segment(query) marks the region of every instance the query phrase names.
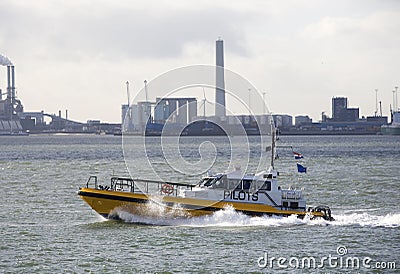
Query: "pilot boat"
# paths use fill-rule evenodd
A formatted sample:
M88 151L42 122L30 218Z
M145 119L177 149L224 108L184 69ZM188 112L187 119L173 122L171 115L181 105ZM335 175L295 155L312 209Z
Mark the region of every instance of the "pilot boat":
M97 176L90 176L85 187L79 189L78 194L91 208L104 217L110 219L120 219L121 213L125 212L141 216L163 217L190 217L205 215L228 208L232 208L238 212L253 216L271 215L286 216L295 215L301 218L308 216L311 220L319 218L330 221L334 220L331 214L331 209L327 206L307 207L302 190L281 188L278 184L279 173L274 169L275 149L275 133L272 133L272 145L266 149L271 152L271 166L266 170L253 174L243 174L239 167L229 172L212 174L205 176L196 184L150 180L126 177L112 177L109 185L99 184ZM155 212L150 205L159 204L163 209L160 216L160 211Z

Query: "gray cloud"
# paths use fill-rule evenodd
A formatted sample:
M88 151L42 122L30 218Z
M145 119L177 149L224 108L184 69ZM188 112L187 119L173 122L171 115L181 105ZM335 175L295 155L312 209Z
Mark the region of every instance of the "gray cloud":
M186 43L208 43L222 34L224 39L230 41L229 51L235 54L244 56L248 55L243 27L252 14L245 14L228 8L215 10L210 8L201 8L181 10L174 10L165 13L161 12L162 7L154 7L155 12L150 9L145 9L130 7L123 9L113 6L110 1L109 6L103 4L102 12L91 11L87 6L83 6L79 9L73 8L66 8L64 12L44 10L34 10L10 5L6 8L0 4L0 15L6 23L0 29L0 43L13 43L17 47L24 47L35 44L39 55L50 55L54 58L78 59L83 57L92 58L118 59L131 58L149 58L180 57Z

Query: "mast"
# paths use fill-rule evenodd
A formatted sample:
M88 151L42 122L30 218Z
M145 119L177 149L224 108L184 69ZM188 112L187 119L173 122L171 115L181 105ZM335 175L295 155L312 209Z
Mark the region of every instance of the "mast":
M273 170L274 168L275 153L276 147L276 131L274 126L274 122L272 116L271 117L271 136L272 140L271 145L271 166Z
M147 84L147 80L144 80L145 90L145 101L148 102L148 97Z
M375 117L379 115L377 115L378 113L378 89L375 89L376 95L376 96L375 100L376 98L375 106L376 104L375 113Z
M128 104L128 108L130 104L130 96L129 85L129 81L126 81L127 94Z

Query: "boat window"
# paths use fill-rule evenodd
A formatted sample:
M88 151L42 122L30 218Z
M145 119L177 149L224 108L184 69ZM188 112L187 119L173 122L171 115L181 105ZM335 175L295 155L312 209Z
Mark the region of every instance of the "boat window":
M260 189L262 190L271 191L271 181L265 181L261 187Z
M249 190L250 186L252 181L250 180L243 180L243 189L245 190Z
M217 178L210 178L208 179L204 182L204 186L209 187L207 186L211 186L216 179Z
M258 191L261 187L263 185L264 181L256 180L252 182L251 189L254 191Z
M295 209L299 208L298 207L298 202L291 202L290 204L290 208Z
M238 190L242 190L242 181L239 182L238 181L235 189Z
M227 176L225 175L221 177L214 183L214 187L216 188L220 188L227 189L228 187L228 183Z
M228 182L228 188L226 189L239 189L243 188L241 186L241 181L234 179L229 179Z

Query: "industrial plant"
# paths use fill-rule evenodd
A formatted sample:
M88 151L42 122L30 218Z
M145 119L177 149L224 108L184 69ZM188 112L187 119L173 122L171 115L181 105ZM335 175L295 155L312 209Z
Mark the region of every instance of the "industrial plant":
M6 67L7 76L6 77L6 92L3 92L0 87L0 135L27 135L31 133L100 133L98 132L114 133L116 127L120 127L120 124L110 124L102 123L97 120L91 120L86 123L79 122L68 119L68 110L65 110L65 117L61 116L63 111L59 110L58 114L50 114L43 111L29 112L24 112L24 107L20 99L17 98L16 87L15 67L8 57L0 55L0 65Z
M6 93L3 93L0 88L0 134L17 133L21 133L24 131L17 114L23 112L23 106L20 100L16 98L15 77L15 68L10 61L6 63L4 63L7 67L7 84ZM5 99L3 99L3 95L7 95Z
M198 102L197 97L155 98L155 101L149 101L147 94L147 82L144 81L145 86L146 100L138 102L135 104L129 104L129 84L127 81L128 104L122 104L122 133L129 134L143 134L147 135L174 134L179 130L181 135L238 135L242 134L253 135L258 135L270 131L270 123L268 114L253 115L226 115L226 108L225 81L224 56L224 47L223 40L219 39L216 41L215 92L215 114L207 116L204 109L202 116L198 114ZM203 99L203 107L205 103L205 99Z

